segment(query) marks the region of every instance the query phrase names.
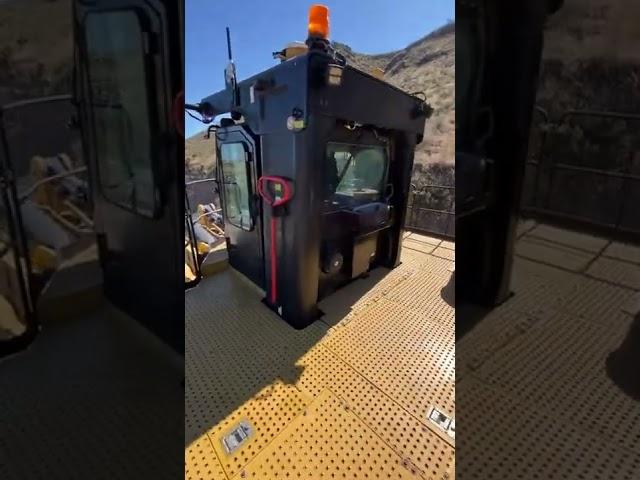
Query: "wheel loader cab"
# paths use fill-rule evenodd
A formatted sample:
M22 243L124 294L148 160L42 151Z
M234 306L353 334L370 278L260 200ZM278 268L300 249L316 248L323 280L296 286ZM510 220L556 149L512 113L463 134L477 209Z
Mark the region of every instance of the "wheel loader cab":
M422 139L425 122L432 110L424 101L347 64L325 38L309 37L307 49L298 48L294 56L280 52L281 64L246 80L236 83L232 65L226 69L227 88L202 100L196 109L208 117L229 114L216 129L217 169L230 265L266 292L265 303L295 328L303 328L319 317L318 301L349 282L380 266L392 268L398 265L415 147Z

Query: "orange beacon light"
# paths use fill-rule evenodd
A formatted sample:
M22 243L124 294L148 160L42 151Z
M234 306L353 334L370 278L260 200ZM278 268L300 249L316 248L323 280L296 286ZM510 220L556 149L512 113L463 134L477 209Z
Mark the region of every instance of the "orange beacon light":
M329 9L325 5L319 4L313 4L309 10L308 33L309 37L328 39L329 35Z

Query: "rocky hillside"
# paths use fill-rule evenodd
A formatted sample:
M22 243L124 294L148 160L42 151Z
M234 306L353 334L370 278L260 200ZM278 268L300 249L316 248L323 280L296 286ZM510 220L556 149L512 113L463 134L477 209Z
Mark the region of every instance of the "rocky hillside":
M640 51L637 47L637 40L640 36L640 3L635 0L565 0L565 4L558 13L551 18L546 29L538 103L548 110L553 118L568 109L587 109L637 112L640 108Z
M455 123L454 100L455 65L455 25L451 23L423 37L402 50L378 55L367 55L354 52L346 45L335 42L336 48L346 57L349 64L368 72L375 68L384 70L386 80L408 92L423 92L426 96L427 100L435 110L433 116L427 122L424 140L417 150L415 160L416 166L414 180L426 174L430 177L428 181L441 182L452 185L454 180L453 170L455 150ZM207 141L201 132L186 140L185 155L188 174L196 175L200 172L209 172L213 167L213 157L211 141ZM436 178L428 173L433 172Z
M68 93L70 89L72 56L71 0L14 0L0 3L0 103L59 93Z
M367 71L377 67L385 71L385 80L408 92L423 92L434 110L434 114L426 125L424 142L417 148L415 163L424 165L434 164L449 164L453 166L455 153L455 112L454 101L455 79L455 23L450 23L423 37L402 50L381 55L366 55L355 53L345 45L337 44L337 49L346 56L350 64Z
M185 169L186 181L213 177L215 166L215 146L213 137L208 139L205 136L205 132L199 132L199 133L185 140Z
M546 125L539 114L535 116L531 134L530 155L535 158L540 157L540 148L544 145L544 158L580 167L611 172L623 172L640 175L640 142L637 134L639 122L623 118L569 117L567 121L560 121L564 112L572 109L637 113L640 109L640 51L637 47L637 40L640 36L640 3L635 0L565 0L564 7L549 20L545 33L545 41L537 103L549 113L550 123ZM625 229L640 231L640 219L634 206L640 202L638 182L625 184L618 179L567 171L557 171L553 180L531 168L526 175L524 205L535 205L537 201L548 209L608 224L616 222Z

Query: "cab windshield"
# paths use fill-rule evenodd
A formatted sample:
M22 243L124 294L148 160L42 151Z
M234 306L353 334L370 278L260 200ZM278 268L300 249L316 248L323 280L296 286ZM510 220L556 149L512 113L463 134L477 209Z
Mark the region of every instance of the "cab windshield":
M336 143L329 143L327 147L327 174L326 185L327 199L333 204L338 206L356 205L373 202L381 201L387 174L388 163L387 150L382 146L360 145Z

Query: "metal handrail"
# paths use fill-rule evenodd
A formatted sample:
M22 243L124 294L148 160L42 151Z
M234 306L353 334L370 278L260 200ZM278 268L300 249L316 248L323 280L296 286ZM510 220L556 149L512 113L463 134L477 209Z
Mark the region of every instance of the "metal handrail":
M207 179L202 179L185 182L185 186L187 187L192 185L197 184L209 182L213 182L217 183L218 182L217 179L213 178L209 178Z
M73 96L69 94L62 94L60 95L54 95L24 100L17 101L5 104L0 107L2 111L6 111L27 106L50 103L61 101L73 101Z
M631 164L629 158L625 159L624 171L616 171L557 162L555 163L550 155L548 165L538 161L528 159L527 164L536 166L537 168L533 186L534 190L534 198L533 205L523 206L523 211L538 215L552 216L560 220L574 221L600 228L607 228L616 232L626 234L634 232L638 234L640 230L630 228L622 225L625 209L629 208L628 201L628 192L633 191L630 187L630 182L640 182L640 175L634 173L630 170ZM548 169L549 179L547 187L550 196L556 171L563 170L575 172L579 174L592 175L618 179L622 181L622 190L627 196L621 199L618 206L618 214L615 222L604 222L595 218L565 212L551 208L549 196L543 206L537 198L541 188L540 170L543 166ZM559 125L568 124L571 117L593 117L607 119L615 119L640 121L640 114L610 111L579 109L571 109L561 114L557 123L549 122L549 115L543 115L545 123ZM537 159L546 159L549 153L545 153L548 146L546 135L544 135L539 147ZM542 109L536 109L542 113Z
M410 212L409 217L405 223L405 227L410 230L421 231L452 239L456 237L450 233L451 227L451 223L455 217L455 211L443 209L432 208L428 206L423 206L421 202L417 202L415 197L421 193L425 193L429 190L437 189L442 190L455 191L455 186L451 185L431 184L426 184L418 186L412 182L410 200L406 208ZM437 228L435 224L429 224L430 222L424 222L422 217L417 216L418 212L429 212L435 214L447 216L446 225L442 228ZM455 196L450 203L455 206Z

